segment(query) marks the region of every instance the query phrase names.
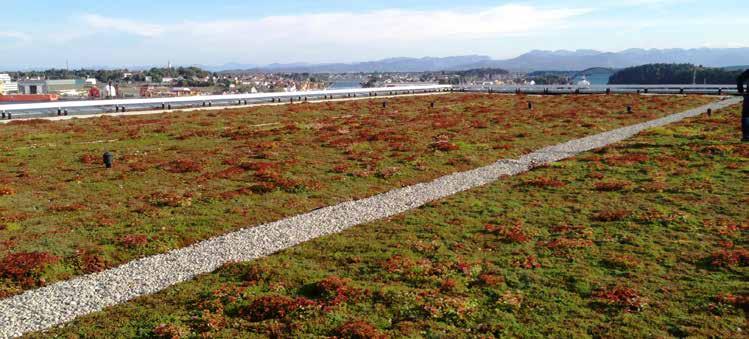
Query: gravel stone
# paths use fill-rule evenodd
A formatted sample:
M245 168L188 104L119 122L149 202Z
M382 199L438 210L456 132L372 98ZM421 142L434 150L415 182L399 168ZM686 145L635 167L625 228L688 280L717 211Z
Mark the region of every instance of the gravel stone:
M360 200L345 202L274 222L233 232L180 249L132 261L115 268L57 283L0 301L0 337L16 337L30 332L46 330L73 320L78 317L102 310L144 295L152 294L174 285L215 270L226 263L253 260L319 237L336 233L357 225L393 216L454 194L491 183L504 177L526 172L535 167L568 158L580 153L621 141L649 128L661 126L705 113L709 107L714 111L742 102L740 97L732 97L681 113L547 147L513 160L501 160L491 165L464 172L447 175L433 181L401 188Z

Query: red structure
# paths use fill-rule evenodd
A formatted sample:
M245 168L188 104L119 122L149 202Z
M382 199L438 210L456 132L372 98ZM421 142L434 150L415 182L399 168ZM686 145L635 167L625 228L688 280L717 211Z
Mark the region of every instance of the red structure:
M88 93L90 98L99 98L101 95L100 90L97 88L99 87L93 87L89 89L89 93Z
M18 95L8 95L0 96L0 102L14 102L18 103L33 102L45 102L58 101L59 97L55 94L20 94Z

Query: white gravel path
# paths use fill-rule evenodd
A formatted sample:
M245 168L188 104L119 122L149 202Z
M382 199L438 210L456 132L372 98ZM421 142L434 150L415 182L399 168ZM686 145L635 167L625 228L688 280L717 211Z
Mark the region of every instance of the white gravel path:
M571 157L579 153L598 148L626 139L648 128L664 125L704 113L710 107L713 111L741 102L741 98L733 97L681 113L544 148L515 160L501 160L489 166L445 176L429 182L397 189L362 200L346 202L267 224L245 229L207 240L185 248L133 261L116 268L58 283L0 301L0 337L12 337L47 329L70 321L78 317L149 294L155 293L173 285L193 279L197 275L210 272L229 262L253 260L319 237L340 232L353 226L393 216L436 200L493 182L503 177L519 174L541 165Z

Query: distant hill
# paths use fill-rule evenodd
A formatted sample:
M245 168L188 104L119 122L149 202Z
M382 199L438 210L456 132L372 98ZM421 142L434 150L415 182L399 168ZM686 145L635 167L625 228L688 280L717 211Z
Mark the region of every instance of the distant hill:
M262 72L354 73L359 72L411 72L497 68L525 72L544 70L553 70L576 71L597 67L617 69L645 64L662 63L688 63L710 67L736 67L735 65L749 64L749 48L725 48L721 49L700 48L696 49L630 49L619 52L602 52L594 50L583 50L569 51L565 50L551 51L535 50L514 58L505 60L495 60L487 56L474 55L445 57L405 58L392 58L375 61L352 63L309 64L304 63L284 64L274 64L263 66L242 67L250 65L234 64L212 67L203 66L203 68L214 71L239 70Z
M492 62L492 66L519 71L550 70L580 70L593 67L620 68L656 63L689 63L713 67L721 67L749 63L749 48L717 49L699 48L701 49L630 49L619 52L600 52L591 50L567 51L533 51L512 59Z
M254 68L259 66L254 64L230 63L221 65L205 65L197 64L192 66L198 67L207 71L214 72L218 72L230 70L241 70Z
M731 71L743 71L749 69L749 65L742 65L738 66L733 66L723 67L724 70Z
M599 68L618 69L640 65L659 63L686 63L735 70L749 68L749 59L749 48L725 48L721 49L700 48L696 49L630 49L619 52L604 52L586 49L573 51L565 50L549 51L535 50L510 59L498 60L486 56L476 55L413 58L401 57L373 61L350 63L325 63L321 64L303 63L294 63L261 65L235 62L221 65L210 65L200 64L190 65L212 72L235 72L240 71L261 72L318 73L401 72L449 71L461 71L473 69L504 69L514 72L555 71L579 71L591 68ZM142 70L163 66L146 65L124 67L86 66L90 69L115 70L119 69ZM30 68L26 70L43 70L47 68Z
M470 55L468 56L458 56L439 58L434 57L414 58L392 58L375 61L355 63L305 64L273 64L265 66L246 69L247 71L268 72L321 73L343 73L374 72L378 71L385 72L416 72L450 70L458 68L462 70L471 69L460 66L476 63L491 59L486 56L480 56Z
M690 84L694 83L701 84L734 84L742 70L728 70L721 68L698 67L691 64L648 64L639 66L622 69L611 76L609 80L609 84Z

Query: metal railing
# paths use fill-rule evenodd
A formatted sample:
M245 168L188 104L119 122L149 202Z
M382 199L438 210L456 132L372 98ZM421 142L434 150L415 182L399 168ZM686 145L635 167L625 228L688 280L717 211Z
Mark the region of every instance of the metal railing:
M367 96L412 94L449 91L453 86L447 85L423 85L419 86L406 86L350 89L288 92L197 96L158 98L63 101L36 103L4 104L0 106L0 112L4 119L19 117L27 117L37 115L65 115L69 113L90 114L114 111L119 112L134 109L163 109L167 110L188 107L228 106L267 102L297 102L318 99L349 98Z
M515 93L549 95L572 94L630 94L634 93L647 94L693 94L716 95L734 95L738 94L737 89L735 85L689 85L668 84L664 85L595 85L587 86L565 85L504 86L469 86L455 87L454 91L497 93Z

